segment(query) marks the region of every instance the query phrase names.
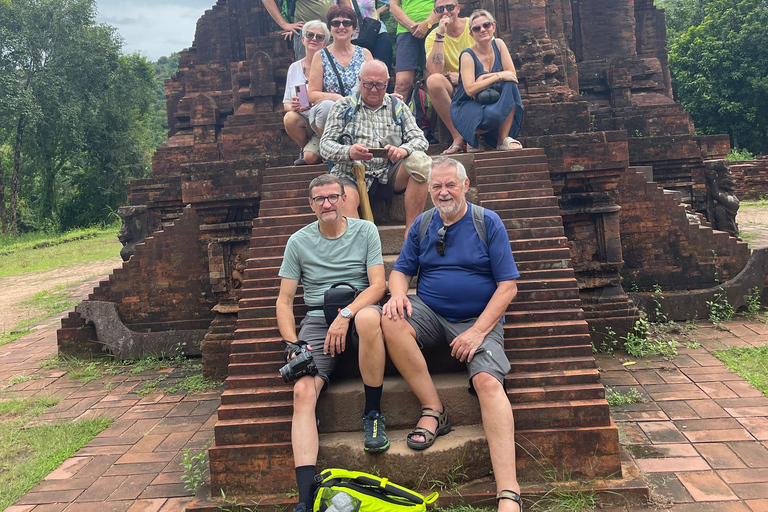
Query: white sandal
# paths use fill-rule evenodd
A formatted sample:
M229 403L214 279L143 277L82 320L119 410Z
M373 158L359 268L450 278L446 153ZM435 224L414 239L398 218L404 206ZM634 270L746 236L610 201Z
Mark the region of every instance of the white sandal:
M504 151L522 149L523 147L521 143L517 140L511 137L505 137L502 143L497 146L496 150Z

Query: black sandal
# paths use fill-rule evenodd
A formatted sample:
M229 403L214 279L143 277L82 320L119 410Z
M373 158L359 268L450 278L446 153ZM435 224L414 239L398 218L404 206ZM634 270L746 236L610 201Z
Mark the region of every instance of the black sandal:
M508 499L513 501L517 503L520 508L519 512L523 512L523 506L521 496L517 493L513 491L509 490L502 490L497 493L496 498L497 502L502 499Z
M415 450L423 450L429 448L435 441L438 436L445 435L451 431L451 425L447 415L445 405L441 413L428 408L422 409L421 413L421 417L427 416L436 418L438 422L437 430L434 433L422 427L416 427L409 433L406 440L407 446ZM413 440L412 437L417 435L423 436L425 440L421 442Z

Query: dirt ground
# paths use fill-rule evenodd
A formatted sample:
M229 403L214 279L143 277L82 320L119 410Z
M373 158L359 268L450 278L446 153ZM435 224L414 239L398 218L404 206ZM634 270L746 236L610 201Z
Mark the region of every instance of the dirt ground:
M107 276L112 270L121 266L122 260L118 257L110 259L32 273L10 276L0 279L0 332L7 332L26 320L40 316L44 312L19 304L32 298L36 293L45 290L54 291L57 286L63 286L65 291L73 298L82 295L82 291L78 285L84 281L93 280L97 283L99 277Z
M768 246L768 208L740 208L737 217L740 232L744 235L746 240L752 249Z

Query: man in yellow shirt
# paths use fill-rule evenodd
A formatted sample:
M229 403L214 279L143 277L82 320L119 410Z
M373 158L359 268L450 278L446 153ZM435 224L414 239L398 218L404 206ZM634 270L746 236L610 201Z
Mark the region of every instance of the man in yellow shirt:
M454 91L459 79L459 56L463 50L472 46L475 42L471 35L470 27L467 18L459 17L460 5L453 0L435 0L434 10L437 15L441 16L438 27L428 35L425 42L426 68L429 74L426 81L427 90L436 111L450 132L453 138L452 145L442 154L453 154L461 151L464 143L463 139L452 123L450 115L450 106Z

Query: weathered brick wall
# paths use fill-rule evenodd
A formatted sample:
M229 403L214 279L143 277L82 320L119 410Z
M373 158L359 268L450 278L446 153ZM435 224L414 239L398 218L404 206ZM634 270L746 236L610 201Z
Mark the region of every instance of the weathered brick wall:
M571 0L573 11L579 17L576 26L580 40L580 48L576 49L577 60L594 60L609 59L615 57L631 57L636 56L636 43L634 7L634 0L618 2L614 0Z
M756 160L733 163L729 165L729 169L733 175L736 184L735 195L741 200L758 200L762 198L768 197L768 156Z
M116 303L121 317L126 325L135 330L206 329L213 317L211 310L215 303L208 280L207 247L200 243L198 214L189 207L173 225L154 233L141 244L137 245L134 256L89 295L89 300L107 301Z
M643 174L629 171L621 179L619 191L621 238L624 263L622 274L625 289L633 289L633 283L642 291L650 290L657 283L665 291L707 288L736 276L746 264L750 253L746 243L738 242L723 232L714 232L709 227L690 225L684 210L672 194L665 194L657 184L647 182Z

